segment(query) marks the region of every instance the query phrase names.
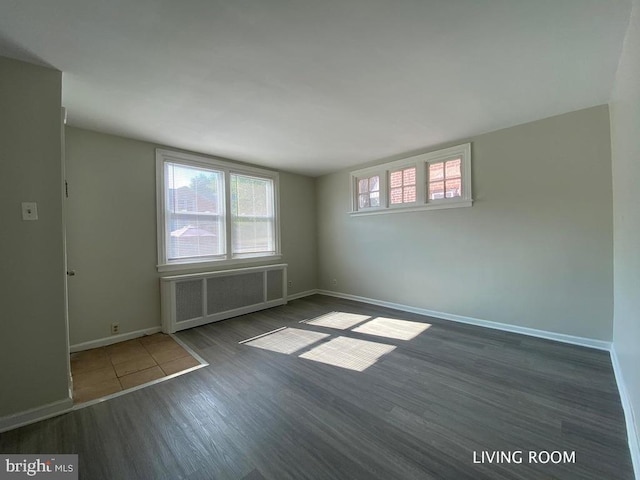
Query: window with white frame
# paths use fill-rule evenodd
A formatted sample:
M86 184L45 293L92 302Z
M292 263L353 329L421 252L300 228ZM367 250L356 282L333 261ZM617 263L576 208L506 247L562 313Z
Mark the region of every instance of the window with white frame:
M230 175L231 185L231 214L232 236L232 253L240 255L245 254L258 254L266 252L275 253L275 224L274 201L274 183L272 179L233 173Z
M380 189L380 175L371 175L373 176L362 178L357 178L357 196L358 208L361 209L375 208L381 206Z
M471 152L470 143L415 156L351 172L352 198L352 214L362 214L396 212L472 206L471 185ZM371 179L376 179L373 183L376 190L372 190ZM375 204L372 198L372 192L375 196Z
M203 257L216 258L225 254L225 243L224 172L192 165L181 164L167 161L163 164L164 176L164 230L167 262Z
M413 204L417 201L417 166L413 166L389 172L389 199L391 205Z
M237 165L209 158L157 149L156 153L157 173L158 251L158 269L162 271L204 266L208 263L232 263L246 261L260 257L275 257L279 255L278 204L278 173L270 171Z
M461 170L462 158L456 158L451 160L434 162L428 164L428 200L434 200L448 198L458 198L462 196L462 175Z

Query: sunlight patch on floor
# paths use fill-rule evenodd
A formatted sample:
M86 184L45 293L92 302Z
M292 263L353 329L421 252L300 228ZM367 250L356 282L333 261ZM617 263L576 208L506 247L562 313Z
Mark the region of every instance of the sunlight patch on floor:
M249 341L243 344L254 347L285 354L291 354L329 336L329 334L287 327Z
M403 340L411 340L429 328L432 324L403 320L381 317L379 317L366 322L351 331L389 338Z
M308 320L303 321L303 323L316 326L325 327L342 330L348 329L371 318L370 316L366 315L342 312L333 312Z
M395 346L368 341L343 337L338 337L309 350L298 357L361 372L377 362L378 359L394 350Z

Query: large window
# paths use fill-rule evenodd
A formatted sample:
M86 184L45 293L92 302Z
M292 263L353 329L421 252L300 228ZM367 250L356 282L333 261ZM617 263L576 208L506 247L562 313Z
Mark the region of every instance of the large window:
M279 255L279 235L277 217L278 176L275 172L236 165L212 159L163 150L157 150L158 210L158 267L160 271L188 268L192 265L200 267L207 263L230 263L246 261L260 257L274 257Z
M164 180L165 210L164 233L166 241L166 258L167 262L203 257L217 258L225 254L225 239L224 176L223 172L178 163L164 162Z
M275 225L274 202L274 183L272 179L233 173L231 175L232 254L258 254L266 252L275 253Z
M351 172L352 198L352 214L368 214L398 212L414 210L435 209L472 206L471 187L471 154L470 143L449 148ZM372 179L375 180L375 203L372 196Z

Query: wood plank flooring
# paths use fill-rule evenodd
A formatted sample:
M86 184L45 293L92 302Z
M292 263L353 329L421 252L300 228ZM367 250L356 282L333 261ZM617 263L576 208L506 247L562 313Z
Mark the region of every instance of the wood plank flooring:
M345 300L315 295L269 310L181 332L177 335L211 365L163 383L42 422L0 434L0 453L79 453L81 479L488 479L633 479L622 410L608 353L565 344L420 316ZM301 322L336 312L362 315L360 323L341 329ZM575 463L529 463L529 451L575 451ZM483 452L523 452L522 463L477 463ZM366 325L371 319L380 317L410 321L392 329L387 321ZM266 341L238 343L286 326ZM413 327L423 331L413 338L403 337Z

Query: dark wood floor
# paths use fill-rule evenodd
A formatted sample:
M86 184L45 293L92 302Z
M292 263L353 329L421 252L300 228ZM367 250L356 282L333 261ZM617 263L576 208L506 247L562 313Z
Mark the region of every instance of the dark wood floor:
M181 332L177 334L211 365L172 380L77 411L0 435L1 453L79 453L81 479L472 479L633 479L623 415L608 353L519 335L449 322L358 303L315 295L273 309ZM404 340L298 323L333 311L427 323L433 325L413 339ZM363 371L341 368L298 356L339 337L368 341L397 347ZM238 342L284 326L330 335L289 355ZM528 451L575 451L575 464L529 464ZM523 452L522 464L474 463L485 451Z

